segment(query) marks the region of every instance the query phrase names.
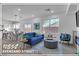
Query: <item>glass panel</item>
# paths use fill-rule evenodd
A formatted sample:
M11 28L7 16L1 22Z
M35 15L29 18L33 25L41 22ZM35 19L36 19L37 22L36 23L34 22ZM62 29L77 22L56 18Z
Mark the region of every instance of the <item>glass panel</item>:
M20 24L18 23L16 24L14 24L14 28L19 29L20 28Z
M53 24L59 22L59 19L57 18L54 18L44 21L43 27L48 27L48 26Z
M50 18L52 19L45 20L43 26L43 32L46 38L47 37L48 37L49 34L52 35L53 38L57 36L58 32L59 24L59 18Z
M26 29L28 27L26 23L25 26Z
M32 31L31 24L25 24L25 32L31 32Z
M26 27L31 28L31 24L27 24L29 25Z

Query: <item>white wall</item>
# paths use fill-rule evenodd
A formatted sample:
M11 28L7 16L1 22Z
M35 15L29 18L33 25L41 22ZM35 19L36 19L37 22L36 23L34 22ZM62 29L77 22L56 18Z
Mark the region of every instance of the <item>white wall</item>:
M70 43L73 43L73 31L76 30L76 22L75 13L71 13L71 14L64 15L60 15L59 17L60 21L59 20L60 27L59 25L60 33L67 33L71 34L71 39Z
M2 7L0 3L0 25L2 25ZM0 40L2 35L1 32L0 30L0 32Z
M77 6L77 12L79 9L79 3ZM77 31L79 31L79 27L77 27Z
M40 18L36 18L32 19L27 19L29 20L25 19L20 22L20 28L23 32L24 31L24 27L26 26L23 25L27 24L31 24L32 26L32 31L34 32L41 33L42 31L42 23ZM35 30L34 27L34 23L40 23L40 29L39 30Z
M2 25L2 5L0 3L0 25ZM2 47L1 49L2 45L2 31L0 31L0 54L2 49Z
M33 20L31 19L26 20L28 19L26 19L24 19L20 21L20 29L21 31L25 31L25 24L31 24L32 26Z
M10 26L10 29L8 29L12 31L13 29L13 23L11 21L3 20L4 29L5 28L6 28Z

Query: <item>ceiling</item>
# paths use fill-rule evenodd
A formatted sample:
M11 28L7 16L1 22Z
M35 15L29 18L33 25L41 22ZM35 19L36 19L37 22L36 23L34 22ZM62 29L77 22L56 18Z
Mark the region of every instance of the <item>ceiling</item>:
M34 5L30 4L5 4L2 6L3 20L17 21L19 21L24 19L28 20L27 19L37 18L41 17L45 17L52 14L55 15L63 14L67 14L71 12L75 12L77 8L77 4L32 4ZM52 11L54 12L51 12L51 14L46 11L48 9L50 9ZM16 15L18 16L15 16Z

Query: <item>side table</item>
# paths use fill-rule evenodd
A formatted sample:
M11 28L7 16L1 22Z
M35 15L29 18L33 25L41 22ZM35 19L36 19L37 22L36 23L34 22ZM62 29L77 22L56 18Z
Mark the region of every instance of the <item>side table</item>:
M22 39L19 41L23 43L23 49L25 49L26 45L26 43L29 41L26 39Z

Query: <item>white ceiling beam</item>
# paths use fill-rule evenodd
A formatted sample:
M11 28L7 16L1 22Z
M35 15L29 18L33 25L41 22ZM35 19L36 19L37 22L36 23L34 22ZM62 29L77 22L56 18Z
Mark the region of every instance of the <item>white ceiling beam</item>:
M71 4L69 3L67 6L65 15L67 15L68 12Z

